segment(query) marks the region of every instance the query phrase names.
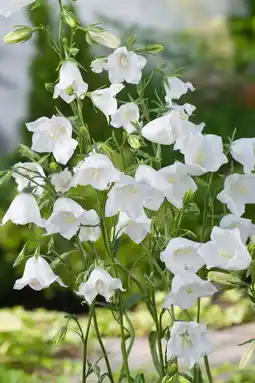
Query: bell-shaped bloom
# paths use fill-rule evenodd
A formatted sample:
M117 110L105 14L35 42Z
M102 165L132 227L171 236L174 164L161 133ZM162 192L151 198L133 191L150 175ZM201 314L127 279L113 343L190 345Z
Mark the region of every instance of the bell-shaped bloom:
M68 191L71 187L71 184L72 174L66 167L64 170L58 173L55 173L50 176L52 185L53 185L56 191L57 192L64 193Z
M190 117L196 109L197 108L193 105L188 103L183 104L185 105L181 105L175 104L171 105L171 109L173 109L179 111L181 115L184 119Z
M95 268L91 273L87 282L85 283L81 283L79 289L77 293L79 296L84 297L88 304L91 305L97 295L103 296L107 302L110 302L116 290L125 291L125 289L123 289L121 280L117 278L112 278L110 274L107 271L100 268Z
M24 191L23 190L28 187L31 187L35 193L36 194L41 194L43 190L41 186L39 185L44 185L45 181L45 175L42 167L39 163L31 162L19 162L14 165L14 169L16 169L17 170L12 173L12 175L16 182L18 186L18 192Z
M98 44L99 44L106 47L114 49L118 48L120 46L121 42L119 38L111 33L111 32L103 30L97 30L99 31L94 30L90 30L87 32L91 40L92 40Z
M27 123L26 125L29 131L33 132L32 143L32 150L33 150L39 153L53 153L56 161L64 165L67 163L72 156L76 147L79 143L74 139L72 137L72 126L69 120L63 117L54 116L50 119L46 117L41 118L31 123Z
M61 234L65 239L71 239L78 231L83 220L84 214L84 209L78 204L74 201L68 198L59 198L55 203L53 207L53 211L50 217L46 222L45 227L47 235L57 233Z
M251 257L249 253L241 238L239 229L235 229L231 230L227 229L223 229L218 227L214 227L211 234L211 240L204 244L199 248L198 252L203 259L208 268L218 267L219 268L229 270L243 270L248 268L251 262Z
M110 88L101 89L91 92L90 96L93 103L96 107L104 113L107 118L111 115L114 115L117 111L118 106L116 98L116 95L125 87L121 84L114 84L109 87Z
M237 216L242 216L245 211L245 204L251 204L255 203L255 192L254 194L255 186L255 175L253 174L248 175L238 174L232 174L227 176L224 183L224 189L217 195L217 199L223 203L227 204L228 209Z
M108 197L105 208L105 213L106 217L110 217L115 215L119 212L125 212L130 218L135 219L144 214L143 204L148 198L151 189L150 186L144 183L139 183L133 178L129 176L123 175L118 183L117 181L108 194Z
M77 98L84 99L86 93L88 89L88 84L84 82L79 69L75 62L71 61L64 61L62 65L60 70L59 81L56 85L54 91L53 98L61 97L66 103L70 103Z
M14 12L26 6L35 2L35 0L0 0L0 14L6 17L8 17Z
M217 291L216 287L209 281L202 279L194 273L186 271L181 274L175 275L172 281L172 285L170 293L166 297L163 303L163 308L170 308L172 304L179 307L182 309L187 309L191 308L195 306L198 298L211 296Z
M188 92L188 90L192 91L196 90L190 82L184 82L177 77L168 77L167 83L164 85L166 94L165 99L166 103L171 106L173 98L175 100L180 98L180 97Z
M199 362L201 358L211 352L212 347L209 341L205 325L196 322L192 322L178 321L173 324L171 331L170 338L167 343L167 360L177 357L179 362L181 366L191 369L195 364Z
M143 57L139 55L132 51L128 51L126 47L118 47L113 53L108 56L108 61L106 67L106 71L108 69L109 79L112 84L117 84L121 83L125 81L131 84L139 84L142 76L142 71L148 61Z
M78 165L74 170L74 175L72 179L72 186L82 185L83 186L90 185L94 188L98 190L105 190L109 188L111 183L118 181L120 177L120 171L116 168L114 166L110 159L106 155L98 153L91 153L81 162Z
M245 174L246 173L250 173L254 170L255 166L255 138L243 138L236 140L232 143L231 148L231 154L234 159L238 162L243 165Z
M164 195L162 191L158 189L157 180L158 174L156 170L151 167L147 165L139 165L136 171L135 178L137 182L145 183L149 185L151 188L150 192L148 194L148 198L143 204L143 206L149 209L154 211L158 211L162 204L164 200Z
M92 72L97 73L97 74L102 73L103 70L105 70L105 66L107 62L107 59L105 58L98 58L92 61L90 66L92 71Z
M79 237L82 242L87 241L96 242L99 238L101 234L100 224L100 220L98 215L96 211L92 209L88 211L84 210L84 211L81 223L81 227L79 233Z
M180 162L176 161L174 164L160 169L158 172L158 176L159 176L157 180L158 184L158 188L163 192L168 201L178 209L182 207L183 203L183 199L186 193L190 191L194 192L198 189L196 184L189 174L189 170L187 166L186 166Z
M198 125L193 123L186 118L182 117L181 113L179 119L176 115L173 122L176 134L174 148L174 150L180 150L184 155L185 151L184 153L185 148L189 146L190 140L190 138L198 136L200 136L205 126L204 122L199 124Z
M181 237L177 237L170 240L165 250L160 254L160 258L162 262L164 262L168 270L169 270L174 274L179 274L187 271L196 273L204 264L203 258L198 254L198 250L201 244Z
M224 164L228 162L227 158L223 152L223 148L222 139L220 136L209 134L207 135L197 134L195 135L190 135L188 140L182 151L184 155L185 160L185 164L190 167L190 174L198 176L208 172L215 172Z
M21 193L15 197L11 204L2 221L2 225L3 225L10 220L15 224L20 225L25 225L31 223L33 223L40 227L44 227L44 221L41 217L39 208L35 198L32 194L25 193Z
M116 128L124 128L127 132L129 135L137 130L133 124L132 123L132 122L138 124L139 122L139 109L138 107L135 103L131 102L122 105L112 117L111 115L111 120L110 125Z
M24 271L23 277L15 282L14 289L19 290L23 289L24 287L28 285L34 290L39 291L48 287L55 282L57 282L63 287L67 287L58 276L54 273L49 264L42 256L33 256L27 260Z
M231 229L231 230L236 228L239 229L241 238L244 244L247 242L248 238L255 234L255 226L250 219L242 218L238 217L233 214L228 214L221 219L220 223L220 227L223 229Z
M144 213L142 216L138 217L135 219L131 219L126 213L120 212L119 217L119 219L118 223L116 227L116 234L118 239L123 233L124 233L129 236L130 239L137 244L141 243L144 239L149 232L150 234L151 226L151 219L149 219Z
M142 128L142 136L148 140L152 142L157 143L163 145L171 145L175 142L176 138L176 132L173 125L171 121L173 114L173 112L163 116L155 119L151 121Z

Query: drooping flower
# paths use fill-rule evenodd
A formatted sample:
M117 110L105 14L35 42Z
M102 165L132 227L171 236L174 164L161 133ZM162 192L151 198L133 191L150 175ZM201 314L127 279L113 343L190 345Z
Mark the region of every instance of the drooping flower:
M62 198L58 199L54 204L52 214L46 222L45 226L47 235L57 233L61 234L65 239L70 239L77 233L84 218L84 210L79 204L72 200L68 198Z
M217 267L228 270L243 270L248 268L251 262L251 257L246 247L242 241L241 238L239 229L233 229L233 230L218 228L220 227L214 227L211 234L211 240L201 246L198 251L199 255L203 257L204 261L208 268Z
M158 211L163 202L165 197L163 193L158 187L157 179L158 175L157 171L151 167L147 165L139 165L136 171L135 178L137 182L144 183L148 184L151 188L150 193L149 191L148 196L147 200L143 203L143 206L149 209L154 211Z
M148 61L143 57L139 55L132 51L128 51L126 47L118 47L113 53L108 56L108 61L105 68L108 72L109 76L109 79L112 84L117 84L121 83L125 81L131 84L139 84L142 76L142 71Z
M196 109L197 108L193 105L188 103L183 104L185 105L181 105L175 104L171 105L171 109L172 109L176 110L180 112L182 117L185 119L186 117L186 119L191 116Z
M101 89L91 92L90 96L93 103L96 107L104 113L107 118L112 115L114 115L117 111L118 103L117 105L116 95L125 87L121 84L114 84L109 87L110 88Z
M112 278L110 274L107 271L100 268L95 268L91 273L87 282L85 283L81 283L79 289L77 293L79 296L84 297L88 304L91 305L96 296L99 295L103 296L108 303L113 296L116 290L125 291L122 287L122 283L120 279L116 278Z
M10 220L15 224L20 225L25 225L29 223L33 223L40 227L44 227L44 221L41 217L39 208L37 202L32 194L24 193L19 193L14 199L11 204L2 221L2 225L3 225Z
M90 30L87 32L91 40L92 40L98 44L99 44L106 47L114 49L118 48L120 46L121 42L119 38L111 33L111 32L103 30Z
M165 263L167 268L174 274L178 274L187 271L196 273L204 264L204 259L198 254L198 250L201 244L184 238L178 237L170 240L165 250L161 252L160 257L161 261Z
M24 271L23 277L15 282L14 289L19 290L23 289L28 284L33 290L39 291L48 287L55 282L57 282L63 287L67 287L58 276L54 273L49 264L42 256L33 256L27 260Z
M116 235L118 239L123 233L124 233L129 236L131 240L138 244L142 242L146 236L150 231L151 223L151 219L150 219L144 214L135 219L131 219L126 213L120 212L119 216L119 220L117 225L116 228Z
M169 308L172 304L177 306L182 309L186 309L194 307L197 302L198 298L210 296L214 294L217 290L213 284L210 281L202 279L194 273L186 271L181 274L175 275L172 281L172 285L170 293L166 297L163 303L163 308Z
M88 84L84 82L79 69L77 65L72 61L64 61L61 67L60 72L59 81L56 85L54 91L53 98L61 97L66 103L70 103L77 98L83 99L88 89Z
M170 338L167 343L167 359L169 360L172 358L177 357L180 364L191 369L195 363L199 362L201 358L211 352L211 346L208 337L205 325L194 322L189 322L179 321L174 323L171 330L171 334Z
M59 173L55 173L50 176L52 185L53 185L56 191L57 192L64 193L68 191L71 187L71 184L72 174L66 167L64 170Z
M196 184L189 174L189 170L187 166L177 161L172 165L161 168L158 172L158 176L159 176L157 180L158 184L158 188L162 191L169 202L174 205L177 209L181 208L183 203L183 199L186 193L190 191L195 192L197 188Z
M42 154L43 152L50 153L52 152L57 162L58 162L64 165L66 164L73 154L75 149L78 144L76 140L72 138L72 126L69 120L63 117L54 116L50 119L46 117L41 118L31 123L27 123L26 125L29 131L33 132L32 143L32 150Z
M220 227L224 229L231 229L231 230L236 228L239 229L241 238L244 244L245 243L246 243L248 238L253 235L255 234L255 226L250 219L242 218L238 217L233 214L228 214L221 219L220 223Z
M105 208L105 213L106 217L110 217L115 215L119 212L125 212L130 218L135 219L144 214L143 203L148 199L148 195L150 191L150 186L144 183L139 183L133 178L126 175L122 175L119 182L116 182L108 194L108 197Z
M166 95L165 100L168 105L171 105L173 99L175 100L180 98L180 97L188 92L188 90L192 91L196 90L190 82L184 82L177 77L168 77L168 80L166 84L164 84Z
M227 176L224 183L224 189L217 195L217 199L223 203L227 204L228 209L237 216L242 216L245 211L245 204L251 204L255 203L255 192L254 194L255 186L255 175L253 174L248 175L238 174L232 174Z
M81 227L79 233L79 237L82 242L87 241L96 242L99 238L101 234L101 230L99 224L100 224L100 220L98 215L96 211L92 209L88 211L84 210L83 217L81 223Z
M116 128L124 128L127 132L129 135L137 130L133 124L132 123L132 122L138 124L139 122L139 109L138 107L135 103L131 102L123 105L119 108L115 114L111 116L111 120L110 125Z
M21 8L33 3L36 0L0 0L0 14L6 17L8 17L14 12L20 9Z
M235 160L243 165L245 174L246 173L250 173L254 170L255 164L255 138L243 138L236 140L232 143L231 148L231 154L232 156Z
M151 121L142 128L142 136L148 140L152 142L157 143L163 145L170 145L174 143L176 139L176 132L171 122L171 117L173 116L173 112L171 113L155 119Z
M183 118L181 114L179 119L178 120L178 116L176 116L173 123L174 123L175 133L176 131L176 137L174 146L174 150L179 150L183 153L184 153L184 149L189 146L190 138L191 137L195 137L198 135L199 137L205 126L204 122L199 124L198 125L193 123L186 118Z
M186 165L189 166L190 174L195 175L201 175L208 172L216 172L223 164L228 162L227 158L223 152L223 148L222 139L220 136L210 134L206 135L200 134L190 135L186 145L185 144L182 152L184 155Z
M105 68L105 66L107 62L107 58L98 58L96 59L91 62L91 67L90 65L92 72L97 73L97 74L102 73L102 72Z
M14 165L14 169L16 169L17 170L12 173L12 175L16 182L18 186L18 192L22 192L25 188L29 187L33 188L35 194L41 194L43 190L40 186L43 186L45 182L45 178L44 180L45 175L42 167L39 163L31 162L19 162Z
M72 186L82 185L83 186L90 185L94 188L98 190L105 190L109 188L111 183L118 181L120 177L120 171L116 168L114 166L110 159L106 155L98 153L92 153L85 158L82 162L81 161L75 169L74 167L74 175L71 182Z

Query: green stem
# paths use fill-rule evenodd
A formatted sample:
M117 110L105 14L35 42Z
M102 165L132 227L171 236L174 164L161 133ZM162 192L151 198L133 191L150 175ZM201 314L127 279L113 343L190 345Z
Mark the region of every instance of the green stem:
M204 358L204 360L206 371L208 377L209 383L213 383L213 380L211 372L209 362L207 354Z
M123 315L122 310L123 310L121 298L119 296L120 310L120 320L121 338L121 347L123 359L123 365L125 370L125 374L128 381L128 383L131 383L132 381L131 375L130 374L128 360L128 356L126 346L125 336L125 332L123 320Z
M201 322L200 321L200 317L201 305L201 300L202 299L198 298L197 303L197 323Z
M204 200L203 215L202 227L201 234L201 242L205 241L204 240L205 233L207 221L208 216L207 211L208 213L208 198L210 191L211 186L213 177L213 173L211 173L209 177L207 190L205 196Z
M85 335L83 339L83 359L82 376L82 383L86 383L86 374L87 356L87 349L89 333L92 319L92 316L93 304L90 308L89 316L87 326Z
M63 26L63 22L62 9L63 5L62 4L62 0L58 0L58 2L60 10L60 15L59 32L58 38L59 42L59 48L60 58L63 59L63 50L62 43L61 38L62 40Z

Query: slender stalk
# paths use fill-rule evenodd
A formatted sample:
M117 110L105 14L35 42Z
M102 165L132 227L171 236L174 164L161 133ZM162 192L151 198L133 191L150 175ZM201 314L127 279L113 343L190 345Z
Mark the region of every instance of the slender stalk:
M213 380L211 372L209 362L207 354L204 358L204 360L206 371L208 377L209 383L213 383Z
M198 298L197 303L197 323L201 322L200 321L200 317L201 305L201 300L202 299Z
M61 39L62 41L63 28L63 24L62 7L63 7L62 4L62 0L58 0L58 2L60 10L60 15L59 32L58 38L59 42L59 50L60 58L63 59L63 50L62 43Z
M92 315L93 305L92 306L90 309L88 322L85 335L84 337L83 346L83 359L82 376L82 383L86 383L86 374L87 356L87 349L89 333L92 319Z

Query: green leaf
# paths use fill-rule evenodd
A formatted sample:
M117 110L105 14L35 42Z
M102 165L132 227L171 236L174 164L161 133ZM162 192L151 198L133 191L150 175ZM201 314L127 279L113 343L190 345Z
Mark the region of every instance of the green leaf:
M143 295L139 293L135 293L129 297L125 300L124 299L123 305L124 310L127 311L133 307L139 302L143 299Z
M136 41L136 35L134 35L136 34L132 35L127 39L126 43L126 47L129 51L133 45Z
M153 363L158 373L161 374L161 368L157 352L157 334L155 331L151 331L148 338L149 342L150 351L152 356Z
M249 340L244 342L238 345L241 346L255 342L255 338L253 338L249 339Z
M32 241L27 241L22 249L14 263L13 267L15 267L19 265L23 260L23 259L27 257L27 248L28 244Z
M45 0L37 0L31 8L31 10L33 10L39 7L45 3Z
M145 383L145 378L143 373L136 375L135 379L135 383Z
M12 171L8 171L7 173L3 175L0 179L0 186L2 186L10 180L12 175Z
M146 46L145 47L145 51L149 53L156 53L164 51L164 49L163 45L159 44L151 44Z

